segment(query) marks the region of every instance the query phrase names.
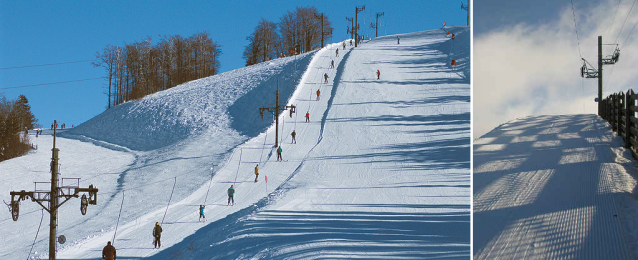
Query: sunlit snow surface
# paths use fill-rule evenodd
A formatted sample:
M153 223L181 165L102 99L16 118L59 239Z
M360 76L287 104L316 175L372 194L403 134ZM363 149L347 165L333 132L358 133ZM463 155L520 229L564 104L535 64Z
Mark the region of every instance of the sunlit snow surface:
M474 250L474 259L636 259L637 207L635 200L637 169L629 151L624 149L622 139L611 132L608 124L596 115L547 115L522 118L501 125L474 142L473 200Z
M310 54L276 60L191 82L111 109L78 127L63 133L58 137L63 177L81 177L81 187L93 184L99 188L98 205L90 205L86 216L80 215L78 198L62 206L58 233L67 236L67 244L59 245L58 259L101 259L101 248L113 237L123 198L120 222L114 242L119 259L289 259L344 258L389 259L456 258L467 259L470 255L470 37L468 27L451 28L401 35L401 45L394 36L379 37L354 49L348 45L345 51L338 42ZM34 181L48 181L51 137L48 130L44 136L34 139L40 149L23 157L0 163L0 171L9 181L0 185L6 201L10 190L32 189ZM41 216L38 204L24 200L19 221L12 222L8 210L0 211L0 259L25 259L37 231ZM276 162L275 131L271 114L259 115L259 107L273 106L277 78L279 82L281 104L295 105L298 111L291 116L287 110L281 115L279 136L283 151L283 162ZM48 246L48 219L46 215L34 248L37 257L45 257ZM154 223L163 221L162 250L153 249L151 232ZM226 189L232 184L236 186L235 206L227 206ZM207 223L198 223L198 204L206 204ZM254 167L259 164L259 181L255 183ZM292 129L297 133L297 144L291 144ZM445 35L446 29L456 34L454 41ZM328 84L323 83L323 73L328 73ZM329 69L330 60L335 60L335 69ZM305 122L306 111L310 113L310 122ZM376 79L376 70L381 72L380 80ZM459 65L449 66L453 58Z

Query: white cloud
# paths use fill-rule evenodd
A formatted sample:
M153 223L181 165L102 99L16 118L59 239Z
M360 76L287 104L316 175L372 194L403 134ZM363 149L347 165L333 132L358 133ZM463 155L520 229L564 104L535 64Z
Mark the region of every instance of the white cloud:
M541 25L517 24L498 31L491 32L474 39L473 94L473 112L474 138L477 138L499 125L514 119L532 115L551 114L597 114L597 104L593 101L597 94L597 79L581 79L579 70L582 64L578 49L571 6L560 11L559 19ZM621 49L620 59L616 66L606 65L603 70L604 87L603 96L620 91L625 91L638 82L638 32L633 32L626 42L627 37L638 19L638 6L635 6L623 27L624 22L631 7L631 0L621 5L612 26L612 20L618 1L607 1L589 9L576 9L581 55L593 65L597 67L597 35L603 35L603 44L614 42L617 38ZM603 55L610 55L614 46L605 46ZM617 36L623 26L622 33Z

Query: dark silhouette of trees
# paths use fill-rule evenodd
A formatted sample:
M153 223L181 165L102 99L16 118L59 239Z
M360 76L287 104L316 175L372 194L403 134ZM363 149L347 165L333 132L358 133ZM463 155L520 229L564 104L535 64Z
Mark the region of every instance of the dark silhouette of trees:
M266 20L262 18L251 35L246 38L249 42L244 51L243 57L246 61L246 66L248 66L282 56L288 55L291 51L295 54L297 54L311 51L321 47L321 42L322 22L321 15L315 7L297 7L294 12L289 11L281 17L278 24ZM327 16L323 15L323 37L326 39L331 38L333 29Z
M30 148L30 141L28 137L28 129L34 129L37 124L37 120L31 112L27 99L24 95L20 95L18 99L14 101L8 100L0 92L0 161L2 161L26 154Z
M218 57L222 54L219 44L211 39L207 32L201 32L187 38L178 35L161 37L155 46L152 37L147 37L140 42L118 46L107 46L102 51L96 53L97 61L93 63L94 66L104 68L108 82L108 108L127 101L141 98L149 94L168 89L189 81L217 74L220 65Z
M266 20L262 18L255 29L255 30L251 35L247 37L249 44L246 48L243 54L247 66L261 62L270 60L278 56L278 53L281 53L280 42L279 36L277 32L277 25L274 23Z

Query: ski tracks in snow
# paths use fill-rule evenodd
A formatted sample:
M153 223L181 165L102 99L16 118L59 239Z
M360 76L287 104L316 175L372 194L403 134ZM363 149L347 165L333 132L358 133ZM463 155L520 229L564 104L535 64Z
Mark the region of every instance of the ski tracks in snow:
M572 115L530 117L502 125L476 141L474 147L474 259L545 259L566 258L589 259L630 259L631 254L617 209L612 177L617 170L609 144L611 140L594 115Z

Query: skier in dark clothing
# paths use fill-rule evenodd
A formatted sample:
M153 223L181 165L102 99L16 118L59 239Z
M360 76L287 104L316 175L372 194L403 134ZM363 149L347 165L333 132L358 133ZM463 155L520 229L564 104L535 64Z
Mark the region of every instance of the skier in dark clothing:
M116 258L116 249L112 246L110 241L108 241L106 246L103 249L103 253L102 258L106 260L115 260Z
M333 69L334 67L334 60L331 60L330 69Z
M336 50L336 57L339 57L338 48Z
M235 191L233 187L233 185L231 185L231 186L228 190L228 197L229 195L228 201L228 205L230 205L232 200L232 205L234 205L234 195Z
M282 156L282 149L280 145L277 150L277 161L283 161Z
M328 81L328 77L327 73L324 73L324 80L325 78L324 83L326 83L327 85Z
M199 220L200 222L203 217L205 223L206 219L204 213L205 206L204 205L200 205L201 206L199 208L200 212Z
M397 44L400 44L400 39L398 35L397 38Z
M154 242L155 249L156 248L160 248L161 247L161 243L160 239L161 237L162 229L158 221L156 224L153 230Z
M295 130L293 130L293 132L291 134L292 138L292 142L290 143L295 143L296 145L296 138L295 140L296 134Z
M350 42L350 46L353 46L353 42L351 38Z

